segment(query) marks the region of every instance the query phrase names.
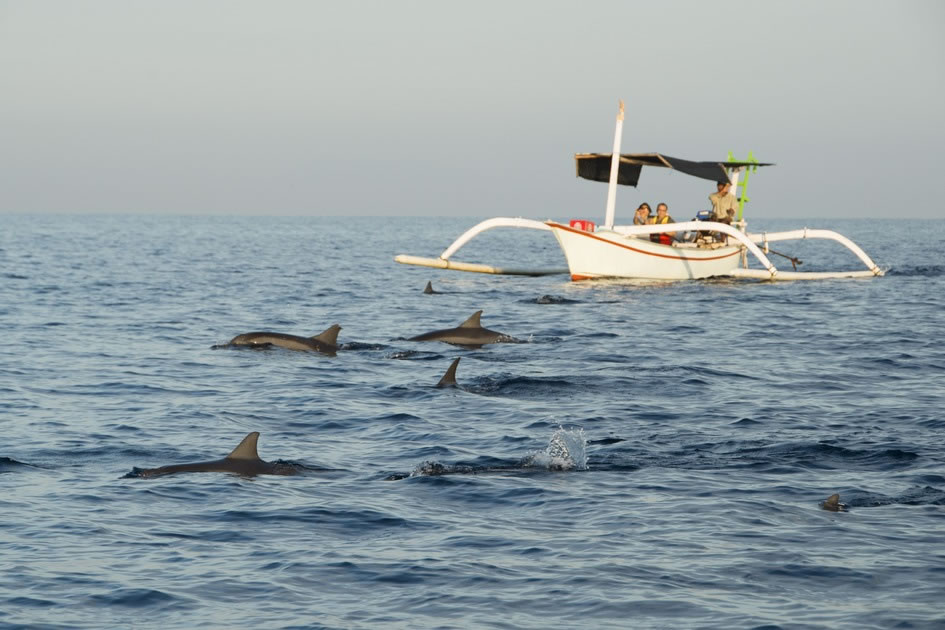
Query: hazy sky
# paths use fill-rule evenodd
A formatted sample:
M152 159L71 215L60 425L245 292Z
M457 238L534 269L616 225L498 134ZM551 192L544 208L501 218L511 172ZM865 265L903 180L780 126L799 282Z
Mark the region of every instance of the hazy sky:
M752 176L748 217L945 217L941 160L945 147L945 1L684 2L662 1L414 1L345 2L192 0L0 0L0 211L209 214L569 216L602 217L607 185L575 178L573 153L611 151L618 98L627 101L623 151L655 151L691 159L723 159L729 150L778 163ZM677 220L705 207L714 185L675 173L646 171L638 189L620 187L617 218L629 222L637 202L667 200Z

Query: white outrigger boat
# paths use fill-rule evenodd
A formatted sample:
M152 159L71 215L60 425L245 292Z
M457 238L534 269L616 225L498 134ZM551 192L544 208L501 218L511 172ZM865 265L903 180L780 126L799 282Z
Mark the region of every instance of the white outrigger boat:
M612 154L579 154L575 155L578 177L609 182L605 219L602 226L586 220L571 220L569 225L550 220L543 221L521 218L497 217L483 221L466 231L435 259L400 254L394 258L396 262L437 268L496 274L539 275L570 272L572 280L615 278L678 280L720 277L791 280L882 276L884 272L856 244L837 232L821 229L803 229L773 233L750 234L742 217L749 173L769 164L761 163L750 156L744 161L696 162L653 153L641 154L620 154L624 108L621 100ZM636 186L644 166L670 168L694 177L716 181L729 181L740 194L738 212L731 225L705 219L657 225L613 225L617 184ZM567 259L568 269L520 269L454 261L451 257L471 239L485 231L499 227L523 228L552 231ZM769 244L780 240L811 239L833 239L850 250L867 266L865 270L830 272L779 271L768 258ZM691 236L667 244L651 241L650 234L682 232ZM748 268L749 251L761 264L763 269Z

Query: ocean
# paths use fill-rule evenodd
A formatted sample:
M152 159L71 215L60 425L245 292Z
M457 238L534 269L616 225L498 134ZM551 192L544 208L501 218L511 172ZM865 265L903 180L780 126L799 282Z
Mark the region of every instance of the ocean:
M398 265L392 259L399 252L434 258L477 219L467 218L40 216L0 215L0 500L0 628L945 628L945 220L757 220L752 231L828 226L855 240L888 273L880 278L771 283L721 280L670 283L570 282L567 276L493 276ZM460 250L456 260L541 267L565 266L550 233L494 229ZM251 431L259 431L259 456L295 467L301 475L243 477L219 472L134 478L133 469L223 458ZM244 332L267 330L310 336L340 323L337 356L285 350L210 349ZM469 349L407 338L460 323L481 309L483 325L516 341ZM776 249L802 259L801 270L860 269L863 265L838 244L781 242ZM457 388L435 386L458 356ZM820 503L836 492L848 510L824 511Z

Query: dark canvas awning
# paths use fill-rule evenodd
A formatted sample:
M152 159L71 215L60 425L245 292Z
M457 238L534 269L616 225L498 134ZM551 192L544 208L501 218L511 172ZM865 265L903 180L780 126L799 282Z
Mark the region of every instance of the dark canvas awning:
M772 163L767 163L735 161L731 162L720 162L692 161L663 155L656 153L621 154L619 166L617 183L622 185L637 186L643 166L670 168L695 177L715 181L730 181L726 169L744 166L766 166ZM577 177L596 181L609 182L612 158L612 154L575 154Z

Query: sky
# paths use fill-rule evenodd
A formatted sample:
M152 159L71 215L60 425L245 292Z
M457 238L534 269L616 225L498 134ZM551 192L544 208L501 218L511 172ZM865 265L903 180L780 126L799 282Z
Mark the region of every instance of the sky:
M0 213L132 213L201 215L603 217L607 186L575 178L574 153L611 152L618 101L626 101L623 152L657 152L694 160L724 159L731 152L777 163L751 175L746 216L945 218L939 162L945 145L945 3L936 0L743 2L665 1L357 1L343 2L207 0L0 0ZM706 207L715 184L668 171L648 169L636 189L621 186L617 196L618 222L629 222L637 203L666 201L679 221Z

